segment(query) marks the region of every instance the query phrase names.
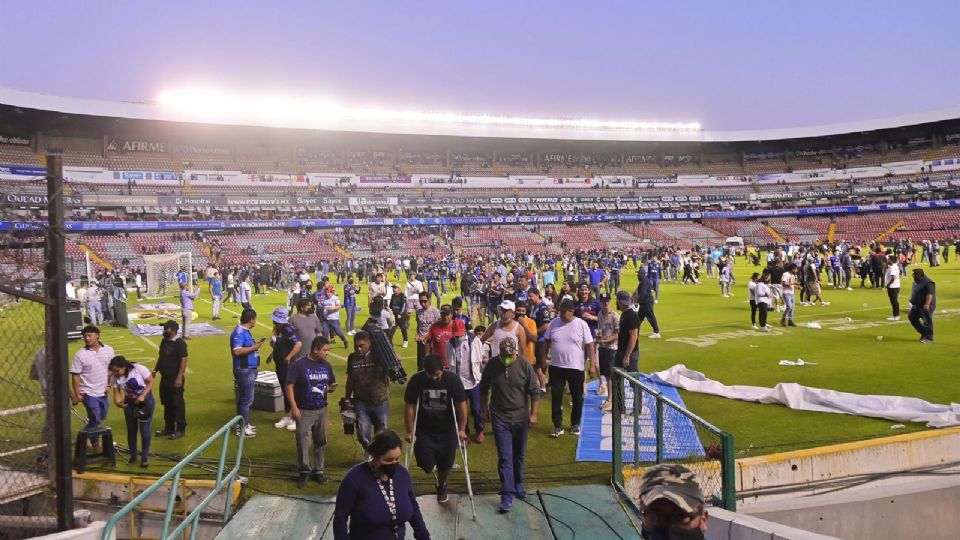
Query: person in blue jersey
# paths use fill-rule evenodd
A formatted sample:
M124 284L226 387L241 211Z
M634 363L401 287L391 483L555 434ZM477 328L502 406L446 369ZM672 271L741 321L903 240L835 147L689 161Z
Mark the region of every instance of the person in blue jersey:
M185 271L181 269L177 272L176 277L177 280L179 285L185 285L188 283L188 279L187 275Z
M296 422L296 440L299 475L297 486L302 489L311 478L323 485L327 482L325 475L325 451L327 436L329 394L335 391L337 384L334 371L327 359L331 349L326 337L315 337L312 343L310 353L296 360L290 368L284 386L284 392L291 405L290 415ZM311 453L313 458L313 465L311 469Z
M436 298L436 305L442 304L442 298L440 288L440 278L438 270L435 266L429 266L426 271L425 276L427 284L427 293L431 296Z
M661 262L656 256L653 256L647 266L647 277L651 282L653 286L654 302L658 304L660 291L660 283L662 276L663 268Z
M400 464L402 453L402 440L396 432L387 429L374 436L367 448L371 459L350 469L340 483L336 498L333 522L334 540L401 540L405 538L408 524L412 528L415 540L427 540L431 538L420 510L409 471Z
M615 256L611 260L608 266L609 279L606 284L606 291L608 295L611 295L618 291L620 286L620 277L623 264L619 256Z
M152 437L152 421L155 405L152 389L154 385L154 378L150 370L143 365L130 362L123 356L115 356L109 362L109 373L114 383L114 400L116 405L124 410L127 430L127 441L130 454L129 465L136 463L138 456L138 433L140 437L141 446L139 453L141 467L149 467L148 459Z
M230 343L236 396L237 414L243 417L244 425L242 429L244 436L251 437L256 436L256 428L250 423L249 412L253 401L255 384L259 362L259 350L267 338L254 340L251 331L256 325L257 312L252 309L244 309L240 316L240 322L230 335Z
M357 331L355 324L356 313L359 311L357 305L357 296L360 292L360 287L356 285L353 277L351 275L347 280L344 290L343 306L346 312L346 334L350 336L354 335Z
M220 311L223 298L223 285L220 273L215 271L209 282L210 286L209 290L212 304L212 320L220 320Z
M282 388L289 372L289 368L296 359L300 357L303 345L297 334L296 330L289 321L289 311L283 307L277 307L270 316L273 323L273 332L271 343L273 350L267 359L267 363L274 362L276 366L276 375ZM296 424L291 415L291 403L284 393L284 416L273 425L279 429L285 428L291 431L296 430Z

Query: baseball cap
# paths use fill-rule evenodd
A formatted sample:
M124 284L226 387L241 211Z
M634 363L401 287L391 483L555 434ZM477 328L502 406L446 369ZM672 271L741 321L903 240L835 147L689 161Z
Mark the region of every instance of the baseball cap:
M617 292L616 297L618 303L627 304L631 303L631 295L628 291L622 290Z
M396 289L400 288L400 284L396 283L393 283L395 284L392 284L392 288Z
M271 319L274 323L283 324L287 324L289 314L287 309L283 307L277 307L271 314Z
M514 356L517 351L517 343L515 337L507 336L502 339L499 344L499 354L502 356Z
M644 506L649 506L657 500L664 499L675 504L685 513L690 514L697 512L698 508L704 504L704 497L694 472L684 466L676 464L659 464L647 469L642 476L640 490L640 500Z
M505 300L499 305L500 309L505 310L515 311L516 307L514 302L509 300Z
M609 302L610 298L610 295L606 293L601 293L597 299L601 302Z
M462 297L458 296L454 298L453 298L451 303L452 307L456 308L458 307L462 307L463 301Z

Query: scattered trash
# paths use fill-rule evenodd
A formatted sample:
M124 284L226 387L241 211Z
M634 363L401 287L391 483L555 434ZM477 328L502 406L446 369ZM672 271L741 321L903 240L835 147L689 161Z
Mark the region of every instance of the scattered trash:
M807 329L808 328L815 329L822 329L822 327L819 323L815 322L810 322L806 324Z
M866 303L865 303L861 306L864 308L868 308L868 304Z
M752 344L748 346L751 348L758 348L758 345L754 345Z
M905 425L901 424L895 424L891 426L891 429L902 429L906 427Z
M785 360L780 360L778 365L785 366L796 366L813 365L817 365L817 363L807 362L800 358L798 358L797 361Z
M884 337L882 335L880 336L876 336L876 341L879 341L877 342L883 341Z
M846 321L848 322L852 322L853 319L850 317L846 317Z

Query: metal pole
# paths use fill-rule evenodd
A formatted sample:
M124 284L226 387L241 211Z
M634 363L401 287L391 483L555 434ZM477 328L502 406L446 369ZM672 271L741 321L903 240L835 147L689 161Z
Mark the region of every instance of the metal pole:
M664 421L663 414L664 410L663 401L660 396L656 396L656 463L660 464L664 462Z
M722 498L723 508L732 512L736 512L736 469L734 445L734 438L732 434L725 432L721 433L722 455Z
M47 154L48 224L46 243L47 264L45 269L46 295L52 303L46 307L49 327L47 334L47 355L53 380L53 406L51 412L54 416L53 449L48 453L53 456L56 470L55 481L58 531L70 530L73 525L73 503L71 457L71 435L67 339L65 274L65 239L63 193L62 156L58 153Z
M623 488L623 461L622 414L624 406L624 393L623 388L624 380L619 369L615 368L610 386L612 405L612 413L613 463L612 480L617 487Z

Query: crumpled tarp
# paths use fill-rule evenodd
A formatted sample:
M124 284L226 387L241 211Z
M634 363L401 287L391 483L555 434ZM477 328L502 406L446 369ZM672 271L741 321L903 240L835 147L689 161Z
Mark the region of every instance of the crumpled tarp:
M781 383L772 388L741 385L728 386L708 378L702 373L678 364L666 370L655 373L651 376L664 382L688 391L708 394L733 399L753 402L783 404L791 409L846 414L887 419L904 422L921 422L930 427L940 428L960 425L960 404L954 403L949 405L935 404L916 398L897 396L865 395L808 387L795 383Z

